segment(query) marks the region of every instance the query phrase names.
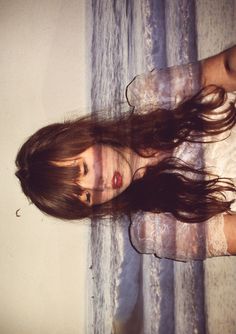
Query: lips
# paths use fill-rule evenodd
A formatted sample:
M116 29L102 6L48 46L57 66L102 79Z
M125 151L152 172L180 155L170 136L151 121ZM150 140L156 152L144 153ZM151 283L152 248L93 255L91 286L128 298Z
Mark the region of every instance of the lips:
M122 177L120 173L116 171L113 176L112 181L112 187L113 189L117 189L121 188L122 184Z

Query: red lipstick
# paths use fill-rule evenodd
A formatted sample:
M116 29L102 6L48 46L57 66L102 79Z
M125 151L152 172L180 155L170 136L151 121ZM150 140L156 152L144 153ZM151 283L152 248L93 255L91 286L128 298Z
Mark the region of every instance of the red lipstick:
M122 177L120 173L116 171L113 176L112 181L112 187L113 189L117 189L121 188L122 184L123 184L122 179Z

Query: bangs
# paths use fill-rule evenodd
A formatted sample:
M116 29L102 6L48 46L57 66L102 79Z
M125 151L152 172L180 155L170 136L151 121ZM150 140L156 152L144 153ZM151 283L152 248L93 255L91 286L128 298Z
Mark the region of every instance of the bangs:
M77 184L80 173L78 166L74 166L60 167L52 163L46 163L42 162L44 163L40 163L34 164L31 168L31 172L29 177L31 186L37 193L45 194L54 192L60 194L67 194L67 197L72 197L72 193L81 194L82 190Z

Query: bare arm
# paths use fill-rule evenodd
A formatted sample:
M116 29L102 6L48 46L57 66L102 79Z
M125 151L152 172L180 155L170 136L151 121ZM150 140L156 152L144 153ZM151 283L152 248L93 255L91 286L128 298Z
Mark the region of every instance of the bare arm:
M236 46L233 47L222 52L216 55L201 61L201 67L202 73L201 77L202 85L205 86L212 84L223 87L227 91L236 91Z
M219 54L201 61L202 73L202 85L205 86L211 84L215 84L224 88L228 91L236 91L236 46L231 48L224 51ZM236 255L236 214L233 215L227 214L224 217L224 232L226 237L228 248L228 252L233 255Z
M233 255L236 255L236 214L233 215L227 214L225 215L224 216L224 231L227 242L228 248L228 252Z

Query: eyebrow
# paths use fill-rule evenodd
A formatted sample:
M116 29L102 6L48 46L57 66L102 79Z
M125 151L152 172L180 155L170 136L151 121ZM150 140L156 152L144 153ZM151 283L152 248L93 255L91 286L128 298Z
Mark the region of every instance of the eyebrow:
M74 162L71 164L71 167L77 167L79 176L81 176L82 171L81 170L80 164L77 165L77 160L76 159L72 161Z
M79 176L81 175L81 167L79 166L77 166L78 170Z

